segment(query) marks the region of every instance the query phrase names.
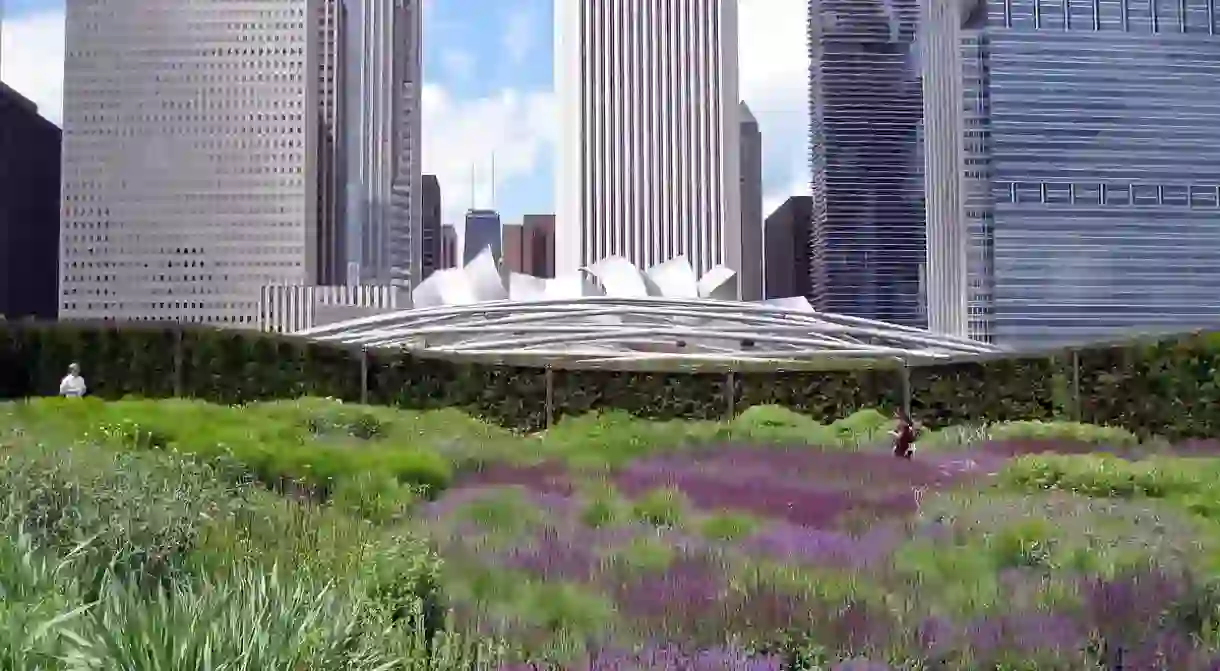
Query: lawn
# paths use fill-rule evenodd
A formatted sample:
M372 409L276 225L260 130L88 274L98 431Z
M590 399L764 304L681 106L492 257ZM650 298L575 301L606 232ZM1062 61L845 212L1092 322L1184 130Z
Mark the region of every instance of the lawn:
M751 407L732 422L652 422L612 413L566 420L541 435L515 435L454 411L410 412L312 399L231 407L188 401L38 400L0 405L0 525L0 669L283 669L712 669L1209 670L1220 662L1220 449L1206 441L1174 446L1113 429L1057 421L947 428L925 436L912 463L894 459L886 449L887 417L869 409L825 425L776 407Z

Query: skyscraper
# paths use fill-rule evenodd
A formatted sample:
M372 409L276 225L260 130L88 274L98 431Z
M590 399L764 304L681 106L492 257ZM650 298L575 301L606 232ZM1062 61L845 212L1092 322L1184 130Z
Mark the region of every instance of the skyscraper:
M445 269L457 267L459 259L458 249L459 243L459 238L454 226L445 223L441 230L441 243L440 264L438 269Z
M467 212L465 218L465 228L463 238L463 248L462 261L463 265L470 263L486 248L490 248L494 257L499 261L503 261L503 232L499 213L493 210L472 209Z
M440 267L441 255L442 197L439 182L435 175L423 175L421 194L422 207L420 231L421 235L421 281Z
M560 109L561 138L557 172L556 270L564 274L614 254L645 267L684 254L699 272L722 263L736 270L741 270L737 32L737 0L690 0L682 3L645 0L622 0L615 2L560 2L555 4L555 80Z
M40 115L35 104L0 82L0 316L9 319L28 317L55 319L59 302L57 293L59 239L61 130Z
M319 59L318 150L318 233L315 244L318 263L318 283L326 285L343 284L347 264L345 219L346 209L345 199L348 161L346 112L347 28L347 10L342 0L321 0L319 5L318 36Z
M922 0L921 7L923 56L921 69L924 112L925 203L926 207L926 261L923 273L929 331L961 337L968 337L968 229L965 222L964 145L965 134L961 22L963 17L961 0Z
M967 52L965 96L986 111L983 142L966 137L967 172L986 175L992 189L982 203L967 189L968 226L980 232L971 265L991 276L974 280L971 310L979 312L996 343L1017 347L1046 347L1120 337L1135 332L1177 331L1220 325L1220 302L1214 289L1220 282L1220 127L1220 98L1214 92L1220 77L1220 1L1197 0L1169 3L1104 0L1095 3L1054 0L1003 0L979 5L964 18ZM978 298L990 298L990 312Z
M503 225L503 261L506 268L511 271L544 278L554 278L554 215L527 214L520 225Z
M203 3L169 0L152 3L126 0L106 3L69 2L67 6L64 94L60 296L60 317L184 321L255 327L261 285L306 284L318 281L319 178L319 5L305 0L288 0L272 5L226 0Z
M809 281L810 229L812 204L810 196L792 196L767 217L765 225L765 246L766 268L765 298L769 299L808 295L810 291Z
M758 122L744 101L740 105L740 149L741 227L742 259L739 271L741 298L745 300L759 300L763 299L764 269L762 191L762 138Z
M361 282L412 287L420 281L422 273L422 194L421 60L422 8L420 0L364 0L360 5L358 55L354 64L357 82L352 97L352 123L355 130L354 191L349 200L349 244L354 251L349 253L349 262L357 265Z
M813 304L819 310L916 326L924 325L920 280L925 255L923 161L919 134L923 114L920 71L914 43L920 10L918 0L809 0L811 159L813 206L813 245L810 268Z

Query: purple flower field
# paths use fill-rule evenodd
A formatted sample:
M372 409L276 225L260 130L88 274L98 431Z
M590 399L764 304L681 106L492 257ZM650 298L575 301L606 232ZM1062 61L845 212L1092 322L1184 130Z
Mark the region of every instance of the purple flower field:
M496 463L470 475L422 515L444 558L454 558L456 580L471 580L460 571L478 571L482 581L502 585L499 602L490 588L454 608L476 620L491 611L530 644L575 639L561 667L576 669L1125 669L1181 671L1220 669L1212 626L1220 612L1220 594L1191 576L1194 523L1153 502L1103 503L1065 493L1013 495L984 494L1011 457L1057 450L1051 442L1010 441L950 454L921 454L908 463L884 453L725 445L648 457L597 477L570 472L556 462L520 468ZM1084 451L1065 443L1064 454Z

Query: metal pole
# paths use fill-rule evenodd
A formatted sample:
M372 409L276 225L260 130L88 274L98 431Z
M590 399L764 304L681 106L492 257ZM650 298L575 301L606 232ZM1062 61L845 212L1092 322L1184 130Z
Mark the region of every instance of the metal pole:
M902 367L902 400L904 413L909 419L911 416L912 394L910 375L910 369L907 363L903 360Z
M731 371L727 374L726 386L727 394L727 419L731 421L735 418L735 398L736 394L735 377L735 372Z
M1079 352L1073 349L1071 353L1072 375L1072 399L1074 420L1078 422L1082 421L1082 412L1080 394L1080 377Z
M554 421L554 372L552 366L547 366L545 370L545 400L546 428L551 428Z
M368 404L369 390L369 364L367 347L362 346L360 350L360 365L361 381L360 400L361 404Z

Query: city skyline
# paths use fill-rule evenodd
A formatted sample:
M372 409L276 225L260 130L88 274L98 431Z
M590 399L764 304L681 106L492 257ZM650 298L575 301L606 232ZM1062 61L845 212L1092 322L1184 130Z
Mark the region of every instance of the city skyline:
M497 208L509 222L519 222L525 214L553 212L554 99L552 92L552 20L550 0L507 2L490 12L473 0L424 1L423 173L437 174L445 197L444 223L461 226L465 211L470 208L472 165L475 173L475 208ZM764 211L770 211L790 195L808 192L807 157L791 138L804 136L806 130L804 3L797 0L740 0L741 94L759 120L764 140ZM6 0L3 79L39 104L46 117L61 121L57 60L62 59L63 0ZM496 155L494 203L491 196L491 155Z

